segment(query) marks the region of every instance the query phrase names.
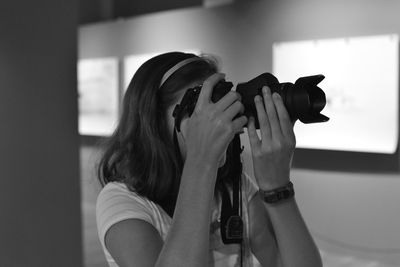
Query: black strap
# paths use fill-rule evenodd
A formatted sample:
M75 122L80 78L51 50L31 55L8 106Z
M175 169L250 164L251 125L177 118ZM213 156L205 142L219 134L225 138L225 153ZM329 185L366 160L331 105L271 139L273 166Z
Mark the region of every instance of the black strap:
M174 130L173 137L175 153L178 159L178 163L180 168L182 169L184 164L184 162L181 153L178 140L177 137L177 129L175 126Z
M239 201L241 192L240 192L241 187L240 176L237 176L233 182L233 214L236 215L241 215L241 211L239 205Z
M240 151L237 153L240 149L240 139L239 135L236 135L233 141L233 155L234 155L232 167L235 168L231 170L233 182L232 180L232 198L233 206L231 203L230 195L226 185L222 181L221 188L222 196L221 219L221 237L224 244L232 244L237 243L241 244L243 239L243 222L241 218L241 212L242 214L241 205L241 181L242 167L240 157Z
M240 140L240 136L237 134L234 138L232 142L233 142L233 163L234 161L233 167L235 168L233 172L234 177L233 184L233 210L235 215L241 216L241 192L241 184L242 168L242 164L241 160L240 155L242 151Z

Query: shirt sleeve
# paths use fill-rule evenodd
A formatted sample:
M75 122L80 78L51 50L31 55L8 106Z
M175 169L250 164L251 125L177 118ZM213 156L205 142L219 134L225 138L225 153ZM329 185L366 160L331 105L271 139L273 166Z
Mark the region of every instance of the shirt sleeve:
M242 182L243 189L247 197L247 199L248 203L249 203L252 197L258 192L259 188L256 182L253 178L250 177L247 173L243 172L243 184Z
M96 208L96 217L98 233L100 241L105 248L105 235L111 226L121 221L128 219L140 219L154 225L152 213L148 203L143 198L131 191L123 184L109 183L102 190L97 197Z

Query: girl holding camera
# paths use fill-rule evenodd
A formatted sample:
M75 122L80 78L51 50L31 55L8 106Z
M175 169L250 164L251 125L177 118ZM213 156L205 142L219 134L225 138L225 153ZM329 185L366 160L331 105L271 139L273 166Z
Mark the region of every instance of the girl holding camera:
M124 98L122 115L118 126L106 146L99 167L99 178L104 186L98 197L96 212L99 237L110 266L160 266L165 267L190 266L254 266L253 255L263 267L276 266L317 267L322 266L320 255L297 206L295 196L273 203L265 202L258 191L270 192L288 185L290 181L290 170L295 144L293 125L279 95L275 93L271 95L269 88L263 88L263 95L254 99L260 126L261 138L256 132L254 118L248 118L242 115L244 108L239 94L232 90L214 104L211 100L212 88L224 78L213 59L173 51L157 56L144 63L133 76ZM220 167L229 166L228 148L235 135L242 132L247 125L253 161L254 179L242 173L242 198L243 244L222 244L219 229L221 206L220 189L215 185L220 178L230 181L218 173ZM186 90L201 84L202 88L193 113L190 117L186 116L181 122L179 133L174 126L173 109L181 100Z

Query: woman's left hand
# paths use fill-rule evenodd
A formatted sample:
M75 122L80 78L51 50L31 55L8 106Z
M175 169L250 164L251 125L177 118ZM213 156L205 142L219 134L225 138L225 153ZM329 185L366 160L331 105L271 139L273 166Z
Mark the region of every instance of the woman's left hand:
M254 99L260 127L261 137L261 141L256 132L254 118L251 117L248 124L248 133L252 154L254 174L260 189L265 190L271 190L286 185L289 181L290 169L293 155L296 143L295 135L293 130L294 122L292 122L288 113L285 107L282 99L278 93L271 94L269 87L263 86L263 98L258 95Z

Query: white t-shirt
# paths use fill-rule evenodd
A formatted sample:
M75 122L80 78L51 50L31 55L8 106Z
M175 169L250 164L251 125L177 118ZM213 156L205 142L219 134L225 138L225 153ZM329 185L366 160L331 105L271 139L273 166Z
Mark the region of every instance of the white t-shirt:
M110 267L119 267L116 263L105 246L105 236L108 229L114 224L127 219L140 219L149 223L155 227L164 241L172 222L172 218L157 204L129 190L125 184L118 182L110 182L104 186L98 196L96 206L96 214L98 234L107 260ZM209 266L216 267L240 266L240 244L231 244L227 245L223 244L220 234L219 221L221 206L221 202L214 206L212 213L212 220L210 224L210 241ZM242 217L244 226L243 237L243 266L249 267L253 265L253 256L251 253L249 243L249 227L248 204L253 195L257 192L258 188L248 175L243 172L242 179Z

